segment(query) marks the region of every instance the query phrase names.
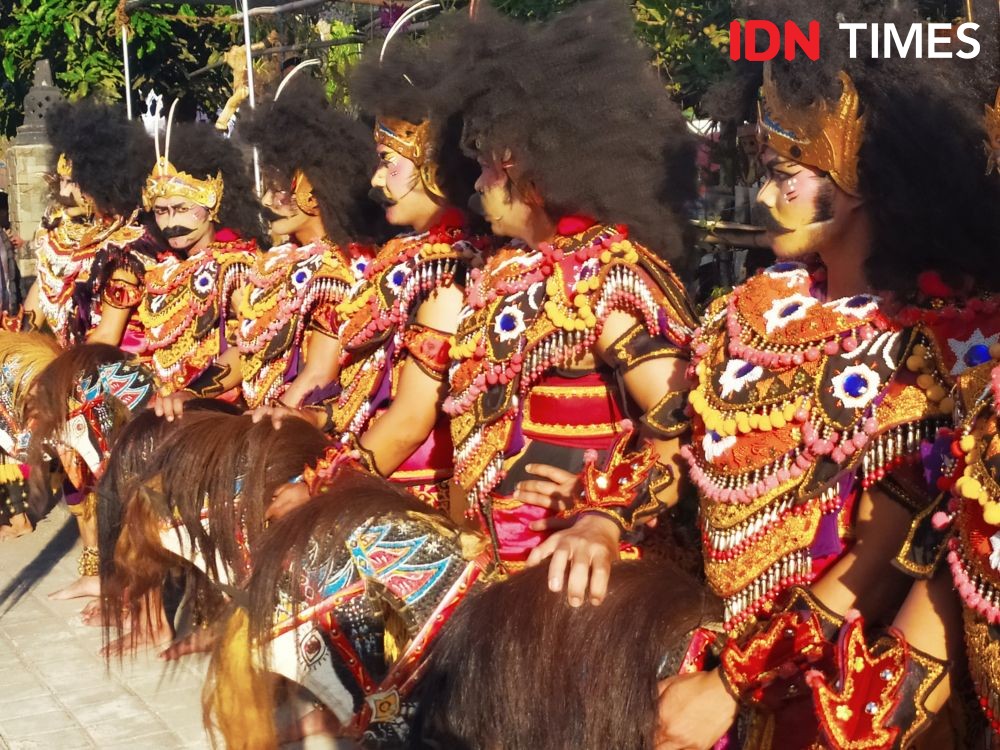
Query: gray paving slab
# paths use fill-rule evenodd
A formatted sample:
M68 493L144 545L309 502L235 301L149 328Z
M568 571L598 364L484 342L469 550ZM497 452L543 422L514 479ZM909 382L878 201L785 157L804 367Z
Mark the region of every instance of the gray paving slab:
M79 544L72 517L60 506L28 537L0 543L0 686L0 750L54 750L140 748L207 750L211 746L201 726L200 696L206 659L191 656L178 665L167 665L148 652L108 666L100 656L101 630L83 625L78 614L88 600L50 602L45 595L75 580Z

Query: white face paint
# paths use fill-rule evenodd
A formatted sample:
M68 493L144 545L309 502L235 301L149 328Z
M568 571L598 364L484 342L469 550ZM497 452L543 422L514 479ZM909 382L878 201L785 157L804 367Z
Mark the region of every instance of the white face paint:
M270 669L289 680L306 688L333 713L340 724L347 725L354 717L354 699L348 688L338 677L337 671L330 666L331 659L340 659L340 655L328 653L328 647L320 632L312 622L305 622L293 630L286 631L268 643Z
M62 433L60 442L79 456L95 476L99 475L102 461L100 453L91 440L89 427L86 418L81 414L77 414L68 420Z

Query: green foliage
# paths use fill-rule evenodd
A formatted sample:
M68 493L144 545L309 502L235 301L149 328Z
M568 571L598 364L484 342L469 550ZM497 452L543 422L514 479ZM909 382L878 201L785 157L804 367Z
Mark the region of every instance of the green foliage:
M729 23L733 17L732 2L728 0L637 0L634 5L638 33L641 39L653 49L656 63L661 70L667 84L683 107L693 114L698 114L701 99L708 88L725 74L728 68Z
M0 28L0 45L4 75L0 91L0 134L11 134L22 119L22 101L31 83L35 62L43 58L50 60L56 83L70 101L93 94L111 102L123 98L124 78L116 0L14 0L9 21ZM225 71L188 81L187 73L213 60L218 53L232 44L239 29L236 25L211 23L213 16L232 12L225 8L209 10L184 5L170 8L177 18L166 18L144 10L137 11L128 19L132 29L130 50L134 104L138 102L140 90L144 93L154 86L169 97L186 95L212 111L225 97Z

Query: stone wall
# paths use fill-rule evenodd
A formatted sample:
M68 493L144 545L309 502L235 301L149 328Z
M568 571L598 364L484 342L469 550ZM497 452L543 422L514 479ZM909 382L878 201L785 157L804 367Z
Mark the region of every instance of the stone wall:
M20 145L15 142L7 151L6 157L9 173L9 196L11 227L14 234L25 240L18 257L20 270L23 277L35 276L34 245L30 242L38 226L46 206L48 187L43 177L50 169L52 148L46 144L34 144Z

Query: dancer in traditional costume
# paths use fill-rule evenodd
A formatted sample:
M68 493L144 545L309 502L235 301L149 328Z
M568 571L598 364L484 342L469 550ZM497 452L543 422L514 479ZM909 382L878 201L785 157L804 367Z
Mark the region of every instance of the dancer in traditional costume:
M29 291L24 310L24 326L50 331L63 348L86 341L124 347L136 352L141 346L140 328L134 312L139 297L131 290L130 267L152 264L159 247L146 228L140 204L145 165L153 156L153 144L139 122L129 122L120 110L85 99L75 104L61 105L46 119L48 136L57 157L54 170L58 184L55 210L48 213L37 243L38 268L36 282Z
M821 60L774 61L765 67L758 119L768 179L757 197L778 262L712 305L695 340L694 435L685 455L700 498L705 570L709 585L724 599L726 640L716 669L675 678L662 693L659 748L710 747L743 709L732 738L748 748L824 747L840 732L872 733L854 747L905 747L947 696L949 650L942 639L915 639L908 647L891 640L868 650L857 612L869 622L906 621L919 607L896 609L907 589L906 578L891 565L914 517L923 516L937 490L927 484L918 461L952 410L948 389L954 377L983 355L982 331L996 324L996 305L977 298L994 278L995 208L969 209L969 202L993 195L970 147L978 126L945 69L911 60L854 60L839 42L825 40ZM889 9L878 19L859 3L837 3L824 7L784 1L753 12L770 18L835 25L839 13L854 20L900 21ZM862 691L844 687L855 670L875 689L906 687L892 701L856 701Z
M235 295L242 288L257 259L256 239L264 234L246 162L236 145L209 128L191 124L169 126L163 154L158 156L143 190L143 201L170 247L144 275L145 292L139 310L147 339L144 353L149 356L162 388L155 404L156 412L171 419L182 411L183 401L195 396L216 397L226 393L225 380L232 368L216 360L235 340Z
M894 632L875 641L864 638L860 619L844 630L838 645L839 674L833 679L814 679L810 683L827 745L838 750L866 742L901 748L922 731L919 743L950 742L965 747L996 747L1000 742L1000 572L1000 474L997 470L997 429L1000 407L1000 301L997 296L999 278L995 271L979 278L978 289L989 291L970 301L968 279L931 277L934 298L931 311L904 310L906 315L919 318L931 332L953 386L945 402L954 406L954 418L922 452L925 473L935 490L920 506L894 564L916 579L894 622ZM960 247L988 247L993 256L1000 251L1000 225L995 207L1000 204L1000 174L992 174L1000 148L1000 95L993 94L998 81L996 50L974 71L987 91L973 89L972 107L954 95L950 105L955 111L947 128L952 137L940 145L956 179L966 185L960 206L953 207L978 233L963 231ZM871 706L865 722L845 722L843 707ZM951 661L947 672L924 654L946 651ZM894 670L907 678L882 681L871 679L878 670ZM982 150L967 148L981 137L985 145L987 177L982 175ZM988 96L983 129L977 129L978 102ZM939 708L950 693L947 713ZM911 675L928 674L919 684ZM956 95L961 89L957 83L948 88Z
M443 96L461 100L467 143L480 161L477 202L496 234L516 240L488 256L484 268L472 273L451 356L450 393L444 407L450 419L455 453L455 477L464 511L487 531L504 566L511 571L552 556L550 576L556 591L566 585L571 604L602 599L611 561L618 558L621 542L640 542L644 524L677 500L679 439L689 426L685 413L688 346L696 321L682 285L670 264L684 257L683 205L694 193L694 151L683 121L635 38L627 8L610 3L585 3L540 26L514 24L484 11L469 23L461 38L470 50L468 61L451 69ZM569 507L540 500L533 474L577 473L585 466L585 501ZM637 431L652 440L630 464L622 461Z
M243 359L243 395L250 408L277 402L298 408L308 396L338 379L341 350L338 337L341 322L337 307L360 280L376 250L370 244L372 231L379 226L377 210L367 198L368 181L374 162L367 149L368 135L364 126L326 103L322 86L300 79L290 84L270 108L260 109L246 128L248 138L259 147L270 189L263 196L264 205L273 215L271 234L290 235L294 242L263 255L244 292L241 308L240 347Z
M23 330L40 330L53 335L62 349L87 341L138 351L142 345L142 329L135 311L138 300L131 268L141 269L153 262L160 245L152 238L139 204L145 162L152 158L153 144L139 123L129 122L121 110L89 100L57 107L46 120L48 136L57 158L53 168L57 183L54 209L48 213L37 238L37 276L16 326L6 326ZM41 505L30 515L26 487L27 465L4 449L0 454L0 523L4 524L0 537L21 535L32 530L29 516L41 511ZM78 492L66 493L71 511L87 514ZM2 348L25 351L33 347L32 343L11 341ZM31 373L12 370L9 377L30 379ZM19 359L8 360L7 367L15 367Z
M379 54L371 54L359 63L352 77L352 95L364 110L375 114L374 141L379 163L371 179L373 197L385 206L385 219L393 226L413 229L387 242L366 270L366 280L337 308L344 321L339 333L343 356L339 396L314 413L335 436L335 444L322 462L305 473L313 493L325 484L334 467L350 455L374 473L405 485L411 492L435 507L447 507L452 455L447 419L441 410L451 342L463 302L463 290L469 265L475 261L483 240L472 235L463 208L472 192L476 165L459 150L460 124L453 109L432 116L429 90L446 63L422 52L413 44L398 44Z
M239 295L237 345L221 357L230 359L233 375L229 384L241 385L243 398L250 409L277 403L299 408L307 397L336 381L340 363L338 306L360 280L375 251L368 240L368 233L378 226L378 208L368 198L368 183L374 163L367 127L329 104L320 82L300 76L287 81L274 101L257 108L241 127L241 133L258 148L265 182L262 204L271 215L271 235L289 236L290 241L261 254Z

